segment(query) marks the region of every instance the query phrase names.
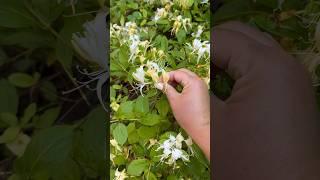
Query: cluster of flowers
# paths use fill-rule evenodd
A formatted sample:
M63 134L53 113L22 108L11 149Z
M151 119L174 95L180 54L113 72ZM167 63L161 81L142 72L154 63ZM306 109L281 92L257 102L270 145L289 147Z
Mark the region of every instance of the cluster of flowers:
M147 29L138 28L135 22L127 22L124 26L120 26L115 24L112 25L111 32L111 36L123 40L119 42L121 42L128 45L130 52L130 56L128 61L132 63L136 63L137 59L140 65L132 75L132 76L138 83L137 85L142 95L142 89L148 84L154 84L154 87L161 90L165 90L167 83L169 79L168 75L162 66L161 62L165 57L165 53L161 50L157 49L151 45L150 41L146 40L142 41L140 39L139 33L142 31L147 31ZM147 52L151 55L152 60L147 60L146 56ZM160 83L160 74L162 78ZM149 47L151 49L148 51Z
M180 159L184 162L188 162L189 161L189 157L193 155L192 145L193 143L191 138L185 139L180 133L175 137L171 135L170 134L169 138L163 141L158 148L157 151L162 151L162 154L159 156L161 157L160 161L163 162L164 162L169 165L176 165L176 161ZM191 154L189 154L182 149L182 144L184 141L187 146Z
M127 45L130 51L130 55L128 61L132 63L141 62L134 73L132 73L132 77L137 81L137 89L139 89L141 94L144 87L149 84L153 84L155 88L165 91L167 82L169 78L165 70L163 61L166 57L165 53L161 50L156 49L149 40L141 40L140 33L144 32L144 33L148 32L148 27L138 27L135 22L127 22L122 26L112 23L111 30L111 37L118 39L121 45ZM188 8L187 4L187 0L172 1L168 0L161 0L161 3L165 8L157 8L154 16L152 20L156 23L160 20L166 18L173 22L171 34L177 34L182 26L186 32L192 28L191 18L185 18L180 15L176 15L178 12L171 12L171 8L174 3L176 3L183 8ZM198 29L196 33L191 33L194 38L193 43L186 43L186 46L191 50L191 54L195 54L197 57L197 64L202 59L208 60L210 56L210 45L209 41L203 41L200 39L203 32L203 26L198 26ZM145 2L152 4L157 2L151 0L145 0ZM151 53L153 57L147 57L146 53ZM206 1L202 1L202 3L209 3ZM160 82L160 75L163 77Z

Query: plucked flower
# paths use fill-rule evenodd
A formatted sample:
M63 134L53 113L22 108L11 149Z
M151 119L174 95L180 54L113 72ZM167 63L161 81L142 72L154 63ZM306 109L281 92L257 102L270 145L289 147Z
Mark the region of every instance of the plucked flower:
M139 66L139 68L137 68L135 72L132 73L133 78L138 82L137 87L140 91L141 94L143 94L142 89L148 84L154 84L154 87L165 92L167 85L168 80L169 82L169 76L166 71L162 68L156 63L152 61L147 61L147 63ZM162 78L159 77L160 73ZM150 80L151 78L151 82Z

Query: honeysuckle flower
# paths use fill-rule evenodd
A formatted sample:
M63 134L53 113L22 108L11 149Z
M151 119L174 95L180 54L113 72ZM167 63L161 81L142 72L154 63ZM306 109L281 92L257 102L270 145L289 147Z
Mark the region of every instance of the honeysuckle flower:
M192 53L193 53L197 54L198 58L197 59L197 63L199 63L200 59L206 54L208 54L208 58L210 54L210 46L209 41L205 41L201 42L202 41L198 39L194 39L193 43L192 44L192 45L188 43L186 44L188 45L191 50L192 48Z
M119 169L116 169L115 174L114 180L125 180L127 177L128 179L128 177L125 171L127 170L125 169L124 168L121 172L119 171L117 170Z
M115 163L114 164L114 159L116 156L112 153L110 153L110 160L114 165Z
M173 28L172 29L171 33L177 34L181 27L182 25L183 27L186 32L188 31L188 27L191 28L192 28L191 19L189 18L184 18L180 15L176 17L173 17L172 20L174 20Z
M153 146L158 142L156 139L149 139L149 146L146 148L149 149Z
M134 22L127 22L125 25L125 29L130 36L133 35L137 34L138 33L138 29L136 23Z
M203 32L203 28L205 27L202 26L198 26L198 28L197 33L192 33L192 36L196 38L200 38L200 37Z
M161 4L164 5L168 4L172 4L174 3L170 0L161 0Z
M89 73L86 69L82 70L78 69L80 73L87 76L90 80L83 82L77 81L80 85L80 86L68 91L64 92L64 94L72 92L83 87L86 87L92 90L96 91L98 99L105 110L107 111L103 98L103 93L107 92L102 86L109 80L108 63L107 55L108 53L108 45L109 33L107 33L106 12L99 12L94 20L85 23L83 26L85 30L83 34L77 33L73 34L72 45L73 43L74 48L83 58L87 60L95 63L100 66L100 70L93 72ZM89 85L93 82L97 82L95 89L91 89Z
M117 112L120 106L117 102L113 101L110 105L110 107L111 107L113 111Z
M136 39L135 40L131 40L131 43L129 47L130 51L130 54L129 61L132 61L134 58L139 52L139 48L140 40Z
M184 141L184 137L180 134L182 133L179 133L176 138L176 142L175 140L176 144L176 147L180 149L182 148L182 142Z
M202 4L208 4L209 2L209 0L202 0L201 3Z
M118 143L115 139L111 139L110 142L110 144L114 147L115 147L116 150L120 152L122 152L122 150Z
M192 149L193 142L191 138L192 137L188 137L188 139L184 140L184 141L188 147L188 148L191 153L192 156L194 154L193 147Z
M156 14L155 15L153 19L155 22L156 22L162 18L168 17L167 16L168 14L167 9L163 8L157 8Z
M132 75L136 81L137 80L139 83L144 84L145 84L145 75L144 66L140 66Z
M132 74L133 78L137 81L138 81L138 88L140 92L140 94L143 94L142 89L143 91L143 89L147 83L145 81L145 74L146 74L144 70L144 66L142 65L133 73Z
M181 159L183 162L187 162L189 161L189 157L190 155L183 151L182 148L182 142L185 142L184 138L180 133L175 137L171 135L170 134L169 138L162 143L161 143L157 149L157 151L162 150L162 154L160 156L160 161L163 162L164 162L169 165L173 165L175 166L177 160Z

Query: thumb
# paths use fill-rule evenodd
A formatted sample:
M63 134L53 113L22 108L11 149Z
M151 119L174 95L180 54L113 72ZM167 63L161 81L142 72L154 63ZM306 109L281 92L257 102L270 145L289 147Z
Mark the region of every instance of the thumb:
M168 83L166 89L165 93L171 105L171 102L175 101L180 94L179 95L179 91L178 93L175 88L169 84Z

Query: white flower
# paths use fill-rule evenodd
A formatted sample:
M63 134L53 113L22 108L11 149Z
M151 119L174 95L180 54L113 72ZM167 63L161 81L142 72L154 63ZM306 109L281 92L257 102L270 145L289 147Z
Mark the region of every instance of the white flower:
M76 51L84 58L89 61L95 62L100 65L101 69L95 72L91 72L89 73L86 69L82 70L78 69L81 74L85 75L90 79L87 81L77 81L77 83L81 85L71 90L62 93L65 94L70 93L83 87L87 87L88 89L96 91L97 96L99 100L105 111L109 111L108 110L105 105L103 95L106 92L104 88L104 84L109 80L108 65L108 61L107 57L108 53L108 45L107 43L110 38L110 34L107 31L107 25L106 20L107 12L99 12L94 20L87 22L83 25L85 30L84 34L77 33L73 34L73 38L72 43ZM96 87L92 89L89 85L94 82L96 82Z
M108 38L106 19L106 12L102 12L97 14L96 18L92 21L86 22L83 26L85 30L84 35L83 37L80 33L77 33L73 34L73 38L72 43L76 51L84 58L90 61L92 61L100 65L103 69L108 69L108 62L107 58L108 50L108 44L107 44L109 37Z
M139 82L138 87L139 90L141 94L143 94L142 91L144 87L147 83L145 81L145 74L144 67L142 64L132 75L135 80Z
M111 145L117 149L115 150L119 150L117 151L122 152L122 150L118 143L115 139L111 139L110 142Z
M153 19L153 20L157 22L159 19L167 17L168 13L166 9L164 8L157 8L156 14L155 15Z
M192 36L196 38L200 38L200 37L203 32L203 28L205 27L202 26L198 26L198 28L197 33L192 33Z
M130 51L130 56L129 61L133 60L135 56L139 53L139 46L140 40L134 39L136 40L131 40L131 43L129 47Z
M181 149L182 147L182 142L184 141L184 137L180 134L182 133L179 133L176 138L176 147Z
M141 66L137 69L135 70L137 71L132 74L135 79L136 80L141 83L144 84L145 82L145 73L144 68L145 67Z
M119 169L116 169L115 174L114 180L124 180L129 177L127 175L125 172L125 170L124 168L121 172L119 171L117 170Z
M184 18L180 15L176 17L174 17L171 19L175 21L174 22L173 27L171 32L173 35L173 33L177 34L181 27L182 25L183 27L186 32L188 31L188 27L191 28L192 28L191 19L189 18Z
M172 157L174 161L175 159L175 161L181 158L182 158L182 151L180 149L174 148L172 151Z
M202 0L201 3L202 4L208 4L209 2L209 0Z
M189 47L190 48L193 50L192 53L196 53L198 57L197 59L197 63L199 63L200 59L206 54L208 54L208 58L210 54L210 46L209 41L205 41L201 42L202 41L198 39L194 39L194 40L191 46L188 42L187 44Z
M180 133L175 137L171 135L170 135L168 139L164 141L160 144L158 149L157 150L157 151L162 150L162 154L160 156L160 161L168 164L171 165L173 164L175 168L176 161L180 159L184 162L188 162L189 161L189 157L190 155L183 151L182 148L182 142L185 142L184 138Z

